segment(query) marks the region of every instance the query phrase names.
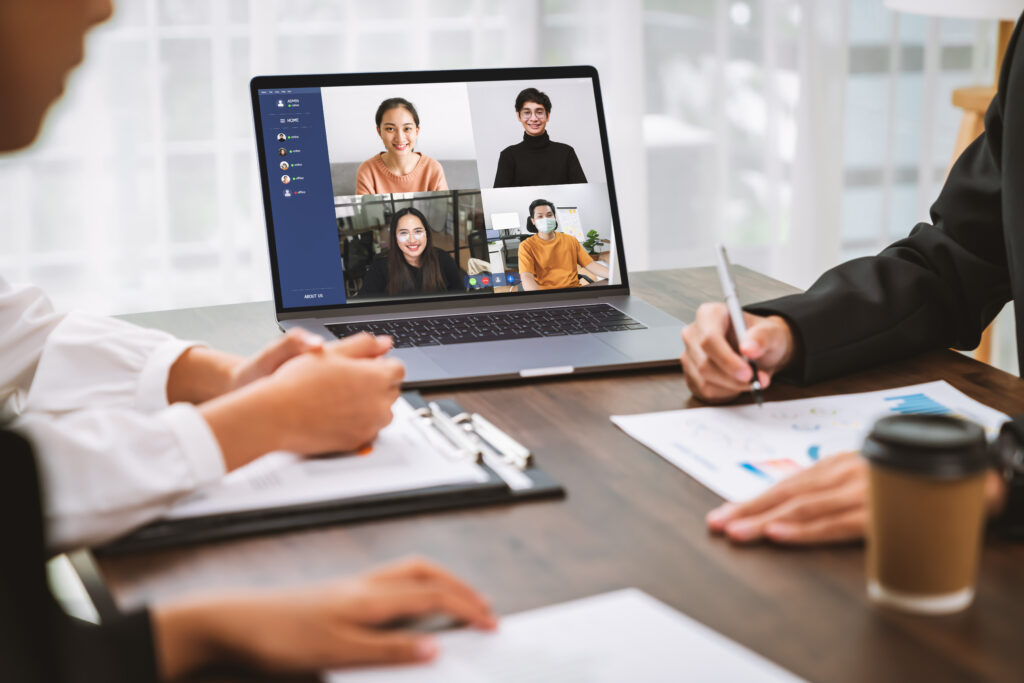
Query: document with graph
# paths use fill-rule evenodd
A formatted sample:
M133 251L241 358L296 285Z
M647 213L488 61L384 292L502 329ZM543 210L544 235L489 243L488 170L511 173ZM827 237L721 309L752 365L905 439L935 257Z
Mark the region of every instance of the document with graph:
M760 408L754 405L700 408L610 417L618 427L729 501L742 501L754 497L778 481L824 458L839 452L858 449L875 420L888 414L937 414L956 415L981 424L991 440L1008 416L970 398L944 381L926 383L879 391L766 403Z

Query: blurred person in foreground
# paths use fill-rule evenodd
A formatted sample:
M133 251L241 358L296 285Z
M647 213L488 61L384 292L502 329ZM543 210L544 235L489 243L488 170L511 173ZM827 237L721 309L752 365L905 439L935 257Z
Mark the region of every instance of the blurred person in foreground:
M298 330L282 337L251 358L242 358L100 316L56 313L38 287L12 285L0 277L0 421L11 429L0 432L0 450L6 466L0 497L9 539L0 576L1 665L18 680L145 680L174 677L220 662L279 672L315 671L358 663L428 660L437 654L436 644L428 636L378 629L391 621L440 611L485 629L496 625L487 602L458 578L424 560L410 560L318 586L197 597L164 605L95 627L77 624L57 609L45 588L43 560L54 549L101 543L160 515L174 500L269 451L285 449L307 454L354 448L372 439L389 421L404 373L401 363L384 357L391 340L364 335L332 344ZM87 29L111 15L110 0L0 0L0 87L6 103L0 112L0 153L23 149L35 139L47 108L60 97L66 76L81 59Z

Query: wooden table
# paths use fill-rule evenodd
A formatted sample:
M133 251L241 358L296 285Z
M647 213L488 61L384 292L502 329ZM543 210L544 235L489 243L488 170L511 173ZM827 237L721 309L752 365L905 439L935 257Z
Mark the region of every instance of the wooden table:
M1024 675L1024 546L989 537L984 549L977 600L965 614L923 619L871 607L866 597L862 545L792 550L771 546L737 547L706 532L703 517L720 499L690 477L622 433L607 418L614 414L694 407L678 369L470 388L451 392L465 407L483 412L533 449L543 467L567 486L566 500L467 510L304 531L102 560L100 566L118 604L125 608L195 590L245 585L272 586L321 579L362 570L374 563L410 553L426 554L453 569L492 598L499 613L509 613L634 585L809 680L818 681L901 681L1021 680ZM776 384L766 392L769 400L886 388L942 378L971 396L1006 412L1024 412L1024 381L945 349L807 388ZM132 320L243 352L252 352L276 333L271 303L260 303L128 316ZM634 274L634 292L683 319L689 318L699 302L721 296L713 267ZM736 283L746 302L795 291L784 284L738 267Z

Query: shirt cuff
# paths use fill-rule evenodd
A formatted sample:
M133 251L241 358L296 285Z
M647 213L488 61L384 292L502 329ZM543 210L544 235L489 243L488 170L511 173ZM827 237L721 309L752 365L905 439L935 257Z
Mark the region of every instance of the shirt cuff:
M196 407L186 403L176 403L160 413L160 417L167 422L179 443L188 465L196 487L215 482L222 478L226 472L223 456L215 435Z
M136 400L136 404L141 412L156 412L168 408L167 389L170 369L185 351L201 344L197 342L175 339L170 339L161 343L149 356L139 377Z

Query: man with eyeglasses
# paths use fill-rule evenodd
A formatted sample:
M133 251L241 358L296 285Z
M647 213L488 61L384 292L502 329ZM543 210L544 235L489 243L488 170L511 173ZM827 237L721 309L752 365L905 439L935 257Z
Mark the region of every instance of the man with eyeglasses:
M494 184L494 188L587 183L586 177L575 152L571 145L551 141L546 129L551 117L551 99L544 93L532 87L521 91L516 98L515 107L517 117L524 130L523 141L504 149L499 156Z

